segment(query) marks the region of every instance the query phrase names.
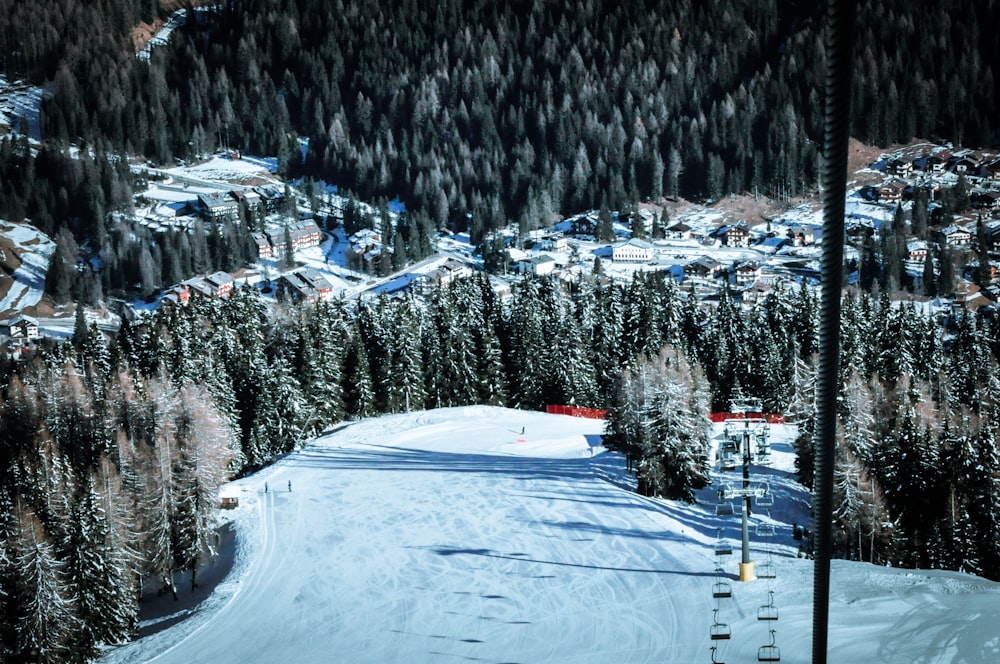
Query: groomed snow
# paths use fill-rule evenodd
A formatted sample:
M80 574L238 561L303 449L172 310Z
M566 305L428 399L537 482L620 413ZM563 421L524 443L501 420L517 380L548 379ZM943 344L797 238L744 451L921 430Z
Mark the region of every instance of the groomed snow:
M0 301L0 312L12 310L18 311L37 305L43 294L46 275L51 257L55 250L55 243L39 230L29 224L0 220L0 235L8 239L21 261L20 266L13 272L11 284L5 296Z
M343 425L259 474L233 483L241 492L241 506L232 513L238 541L232 572L189 616L182 608L159 622L147 621L142 640L107 652L104 662L519 662L708 662L713 606L721 602L720 619L732 626L733 639L719 642L719 661L756 661L757 647L768 642L768 625L774 626L782 663L811 661L812 563L796 557L790 523L804 523L807 501L802 489L789 477L791 427L773 426L774 466L761 471L779 500L771 512L779 534L771 547L778 579L741 584L734 580L738 555L725 557L725 571L734 588L733 599L712 600L714 545L720 525L728 538L738 537L738 520L715 516L713 488L703 490L696 506L642 498L626 488L621 458L600 448L601 421L489 407L468 407L390 416ZM1000 586L968 575L887 569L837 560L833 566L830 662L996 662L1000 656ZM781 619L774 623L758 622L755 616L772 588ZM762 564L768 555L755 548L754 560Z

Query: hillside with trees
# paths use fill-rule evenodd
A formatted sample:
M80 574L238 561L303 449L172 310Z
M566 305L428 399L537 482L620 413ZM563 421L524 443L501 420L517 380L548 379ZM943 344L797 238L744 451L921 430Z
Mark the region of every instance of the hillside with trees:
M95 4L97 39L76 38L69 19L65 47L45 41L46 29L24 44L8 32L0 47L6 66L53 82L54 94L42 113L45 135L51 139L106 143L111 152L140 153L160 162L203 154L225 143L263 154L277 154L283 173L304 173L339 184L365 198L401 196L412 210L425 210L438 226L471 227L474 241L509 218L533 228L560 214L669 196L716 199L728 192L758 191L794 195L810 189L815 181L823 57L816 4L790 1L679 3L522 2L479 3L439 2L430 10L415 1L354 5L278 0L234 0L197 13L147 60L132 57L124 46L129 21L152 12L148 2ZM922 136L983 145L997 138L986 111L996 103L993 68L1000 59L1000 38L987 27L995 2L862 2L858 22L853 134L864 141L885 144ZM8 21L11 30L45 18L21 3ZM309 139L305 162L300 161L298 139Z
M151 1L20 3L0 0L0 63L9 74L51 83L42 118L45 142L33 147L21 136L0 137L0 218L31 220L58 241L48 289L56 298L98 302L109 289L149 290L189 270L228 269L245 261L245 231L219 224L210 236L151 237L128 220L133 184L126 165L133 155L164 163L196 157L224 145L277 156L280 174L328 180L361 199L403 197L416 226L467 228L475 241L512 218L526 230L581 209L621 209L647 198L713 199L743 190L791 196L814 187L823 56L815 4L783 0L657 3L459 2L328 3L317 0L231 0L197 12L146 60L133 54L129 31L162 11ZM33 363L0 365L0 660L79 660L136 633L140 587L150 579L168 580L211 553L214 494L225 477L254 471L303 441L348 418L478 403L534 409L565 402L610 409L605 444L627 456L645 493L688 501L707 480L705 439L696 422L710 409L724 409L737 386L801 423L797 466L803 484L812 483L811 430L817 303L810 289L774 291L763 305L746 310L724 293L712 312L657 275L625 283L525 281L503 302L483 276L433 290L424 301L388 298L270 309L253 289L238 289L225 300L199 299L122 328L112 341L82 322L71 343L47 343ZM947 330L915 308L861 293L844 301L836 523L838 555L880 563L960 569L1000 580L999 382L1000 324L958 312ZM1000 60L1000 36L991 27L996 1L904 2L862 2L858 20L853 135L872 143L890 143L921 135L977 145L996 140L994 68ZM902 218L861 253L861 279L888 292L900 284ZM82 247L104 258L100 275L82 269Z
M812 484L811 429L817 306L812 292L777 289L763 305L747 311L726 297L711 314L681 293L673 281L651 276L601 287L586 280L567 293L552 279L519 284L509 301L501 301L483 276L436 288L425 301L384 297L351 305L345 302L269 310L255 289L239 288L226 300L204 299L159 313L143 325L126 325L110 343L92 326L82 325L71 344L51 345L30 365L6 366L0 413L1 597L5 655L16 659L39 648L59 659L67 653L87 655L98 643L114 643L134 633L143 579L170 579L175 571L192 570L211 552L214 493L227 475L251 472L343 419L480 403L537 409L554 402L609 408L604 445L625 454L644 493L688 501L709 480L704 416L725 407L737 388L761 396L768 411L786 412L802 426L797 448L800 480ZM937 323L915 309L862 295L845 301L840 420L842 441L837 469L837 547L840 556L896 565L958 569L1000 579L1000 487L995 470L998 460L1000 326L961 315L946 349Z

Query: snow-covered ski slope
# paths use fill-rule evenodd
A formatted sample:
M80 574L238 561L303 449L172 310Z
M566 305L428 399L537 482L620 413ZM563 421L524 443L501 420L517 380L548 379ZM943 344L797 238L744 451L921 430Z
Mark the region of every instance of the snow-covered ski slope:
M742 584L735 580L739 557L738 520L716 516L711 488L698 494L703 504L690 506L646 499L623 488L622 460L600 448L601 421L487 407L467 407L377 418L343 426L257 475L240 481L242 500L234 515L239 544L232 572L189 617L163 628L146 624L147 637L107 653L105 662L361 662L691 663L711 661L710 645L718 645L718 661L753 662L773 626L783 662L811 662L812 563L796 557L791 522L805 523L805 495L786 473L791 458L786 428L773 427L775 466L765 472L779 503L771 510L778 533L771 550L778 578ZM830 662L1000 662L1000 585L962 574L897 570L839 561L833 564ZM717 558L723 558L733 598L712 599ZM731 640L711 642L709 636L715 604L732 631ZM767 601L767 589L774 590L779 621L758 622L756 608ZM734 544L735 556L716 557L714 547L719 526ZM755 544L754 557L759 565L768 557Z

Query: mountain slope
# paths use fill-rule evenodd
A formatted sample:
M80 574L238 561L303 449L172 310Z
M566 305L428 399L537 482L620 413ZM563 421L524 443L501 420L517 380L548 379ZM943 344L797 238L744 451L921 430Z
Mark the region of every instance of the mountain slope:
M288 661L305 662L480 661L503 662L709 662L715 538L721 524L728 536L738 536L737 521L717 518L712 504L688 506L646 499L622 487L621 461L598 446L602 422L497 408L469 407L385 417L352 424L319 439L260 474L240 481L243 503L234 516L240 543L234 572L190 618L106 655L105 661L210 662ZM891 570L843 561L834 565L830 661L901 662L995 661L1000 640L1000 586L968 575ZM780 541L773 548L778 578L771 582L781 619L773 624L784 662L810 661L811 562L795 558L789 523L802 520L805 497L783 470L790 458L786 431L774 429L775 465L765 473L779 500L773 511ZM733 640L720 642L720 661L751 661L768 638L767 624L756 621L757 607L767 600L768 581L735 585L733 599L722 599L720 618L732 626ZM735 571L734 555L725 564L729 580ZM711 504L715 496L709 488L699 498Z

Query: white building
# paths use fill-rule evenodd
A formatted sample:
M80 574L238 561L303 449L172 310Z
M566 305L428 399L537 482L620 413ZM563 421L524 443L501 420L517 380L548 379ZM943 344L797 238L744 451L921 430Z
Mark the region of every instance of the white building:
M616 262L648 262L652 260L654 256L653 246L648 242L634 238L625 242L612 246L612 260Z

